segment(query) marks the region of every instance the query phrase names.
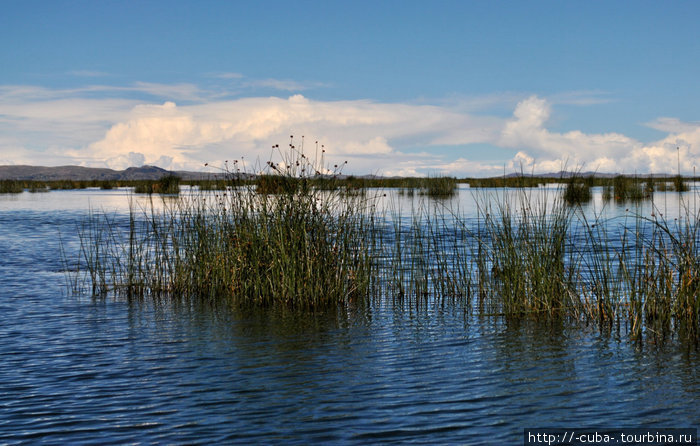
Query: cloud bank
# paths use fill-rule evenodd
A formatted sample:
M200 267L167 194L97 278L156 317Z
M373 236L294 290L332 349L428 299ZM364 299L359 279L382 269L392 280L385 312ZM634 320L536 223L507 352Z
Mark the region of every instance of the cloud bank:
M503 170L549 172L565 167L604 172L676 172L679 154L684 172L691 171L696 164L700 146L700 123L685 122L669 117L660 117L646 125L667 134L661 140L645 143L619 133L585 133L577 130L560 133L547 128L554 111L552 100L534 96L518 98L509 117L478 109L478 100L467 106L457 102L450 104L386 103L367 100L331 101L313 100L297 94L286 97L257 97L222 99L191 84L169 85L138 83L128 87L93 86L69 90L55 90L23 86L0 86L0 164L73 164L119 168L147 164L173 169L202 170L205 163L216 166L228 160L245 158L251 167L270 158L272 145L285 146L293 134L298 147L303 134L305 151L316 151L316 141L324 145L328 162L340 164L347 160L350 172L359 174L410 175L443 174L461 176L487 176L501 174ZM137 93L172 99L155 103L141 98L125 99L119 96ZM592 101L575 93L567 98L584 106Z

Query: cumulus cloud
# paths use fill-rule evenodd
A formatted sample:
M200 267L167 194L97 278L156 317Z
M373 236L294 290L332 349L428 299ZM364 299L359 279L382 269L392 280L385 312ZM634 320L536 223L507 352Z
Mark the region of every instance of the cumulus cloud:
M306 140L308 151L319 140L325 145L327 156L342 162L339 157L355 157L356 164L377 167L369 158L379 156L412 157L397 152L391 140L422 139L427 145L441 143L447 138L454 142L467 143L480 140L474 134L497 133L497 127L493 119L484 119L434 106L378 103L367 101L341 101L329 102L313 101L298 94L287 98L250 98L180 107L171 101L160 105L140 105L133 108L128 119L113 125L101 140L90 144L89 149L98 158L123 161L124 157L116 157L134 151L145 154L146 164L164 156L171 157L173 167L190 168L231 158L244 153L249 157L267 158L271 146L286 141L291 133L313 136L314 141Z
M606 172L646 172L669 173L677 170L677 159L679 150L683 152L682 169L688 172L697 161L697 153L700 148L700 125L684 123L672 118L661 118L648 125L671 133L662 140L646 144L634 139L618 133L589 134L578 131L562 133L552 132L545 127L551 113L551 106L546 100L533 96L518 103L514 111L512 119L507 122L496 144L503 147L522 148L522 153L536 160L533 164L536 171L553 171L564 166L571 168L586 166L591 169Z
M505 126L497 143L503 147L526 148L534 154L552 161L562 162L567 160L576 164L595 163L602 158L623 156L625 152L638 147L640 143L621 134L614 133L600 134L588 134L578 131L572 131L565 133L550 132L545 126L551 114L551 106L546 100L533 96L518 103L513 114L513 118Z
M116 170L121 170L125 169L129 167L139 167L145 165L145 157L142 153L130 152L125 155L119 155L109 158L104 163L109 167Z
M367 100L319 101L297 94L286 97L250 97L225 100L211 97L192 84L169 85L137 83L127 88L134 91L173 98L155 104L143 100L93 96L97 93L121 96L125 88L93 86L70 90L56 90L27 86L0 86L0 147L2 163L55 164L75 164L119 168L150 164L172 169L201 170L205 163L223 165L225 161L245 157L249 165L262 164L270 158L273 145L280 144L284 148L291 135L295 135L294 143L300 150L304 134L304 150L313 156L322 143L325 150L324 159L332 165L349 161L347 169L353 173L378 173L388 175L500 175L503 171L552 172L565 167L608 172L675 172L678 154L686 172L696 164L700 142L700 123L683 122L675 118L661 117L645 125L667 133L661 140L645 143L619 133L556 132L547 127L558 103L536 96L502 98L496 114L491 113L499 99L493 96L469 101L458 100L439 104L415 103L389 103ZM570 103L588 100L590 94L571 94ZM510 104L511 116L502 114L504 104ZM237 73L227 73L226 78L238 79Z

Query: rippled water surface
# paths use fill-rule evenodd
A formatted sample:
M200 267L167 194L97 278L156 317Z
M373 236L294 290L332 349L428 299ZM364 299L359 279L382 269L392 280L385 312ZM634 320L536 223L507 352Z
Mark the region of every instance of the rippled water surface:
M664 345L630 343L624 335L603 335L583 327L544 327L532 323L510 324L498 319L467 316L460 307L420 307L383 303L326 314L304 315L273 312L248 312L139 301L119 301L71 295L66 289L61 256L61 240L68 256L76 256L76 227L89 208L125 210L129 199L123 190L54 192L0 197L0 444L33 443L70 444L89 443L246 443L390 443L521 444L524 427L698 427L700 423L700 360L696 349L670 342Z

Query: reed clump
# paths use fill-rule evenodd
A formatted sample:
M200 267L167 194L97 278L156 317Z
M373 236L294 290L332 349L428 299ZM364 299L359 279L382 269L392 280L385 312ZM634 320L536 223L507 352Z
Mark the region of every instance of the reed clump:
M24 190L24 185L22 182L14 180L0 180L0 193L9 194L13 194L22 193Z
M632 249L626 251L634 258L623 260L623 276L630 291L628 317L631 322L633 338L641 338L643 329L655 337L664 337L673 332L681 332L692 338L698 339L700 308L700 268L698 240L698 215L693 215L686 209L685 217L675 219L672 224L662 218L637 218L636 231L644 231L645 236L636 238Z
M524 190L514 196L505 196L494 204L493 200L481 197L479 206L480 218L478 240L477 267L480 280L480 299L489 303L490 311L511 317L535 314L559 317L575 314L578 306L575 297L576 268L568 261L568 231L573 213L572 208L566 205L559 195L550 201L546 195L542 199L533 201Z
M644 199L647 197L641 185L641 181L636 177L632 177L623 175L617 175L612 180L612 197L617 201L639 201Z
M566 203L570 205L583 204L591 201L592 197L590 185L582 180L575 177L572 177L567 183L563 194L563 198Z
M65 190L84 189L91 186L95 187L96 186L108 183L114 183L106 180L104 181L66 180L55 180L46 182L48 186L51 190Z
M156 180L148 180L136 182L134 185L134 193L147 194L177 195L180 191L180 178L174 175L168 175Z
M368 295L372 283L371 232L370 203L366 200L315 189L309 186L311 175L319 169L291 144L291 150L298 155L299 165L291 169L280 169L276 163L269 163L266 175L287 178L273 184L289 185L260 193L255 185L231 175L228 191L185 198L166 204L162 213L151 207L141 211L131 210L128 224L116 225L109 221L94 219L82 230L82 252L94 293L113 292L131 297L148 295L264 306L282 305L286 307L316 309L345 303Z
M678 192L685 192L689 190L688 186L681 175L677 175L673 177L673 182L674 190Z
M302 179L288 175L278 174L273 174L270 173L259 175L256 180L256 192L259 194L294 194L301 187L308 186L308 178L305 183ZM332 188L337 187L337 184L333 184ZM327 189L331 189L331 187L326 186ZM275 164L272 164L272 168L274 168Z
M224 191L228 188L230 184L230 180L224 179L215 179L211 180L202 180L191 182L189 183L198 187L200 191Z
M457 182L455 178L441 176L443 177L432 177L423 179L421 187L421 194L433 198L449 198L455 196L457 192Z

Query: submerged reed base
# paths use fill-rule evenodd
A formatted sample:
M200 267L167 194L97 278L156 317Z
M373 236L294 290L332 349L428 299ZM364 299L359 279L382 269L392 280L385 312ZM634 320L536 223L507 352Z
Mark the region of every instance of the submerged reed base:
M589 222L578 207L569 206L561 189L533 197L528 188L499 193L482 189L476 197L479 217L470 219L445 211L446 201L427 201L404 218L400 209L381 211L371 194L350 194L342 187L328 187L329 177L318 183L318 167L298 150L296 161L268 165L268 179L256 185L232 175L225 190L181 197L164 203L161 211L152 205L142 209L132 208L127 222L103 215L90 215L79 232L81 243L80 269L71 283L96 295L112 293L129 298L167 298L182 302L229 302L237 305L274 306L313 310L381 300L439 305L462 305L466 312L485 316L594 323L606 331L623 325L633 340L677 338L700 343L700 267L697 238L698 215L687 214L671 223L659 217L635 217L622 222L598 218Z

